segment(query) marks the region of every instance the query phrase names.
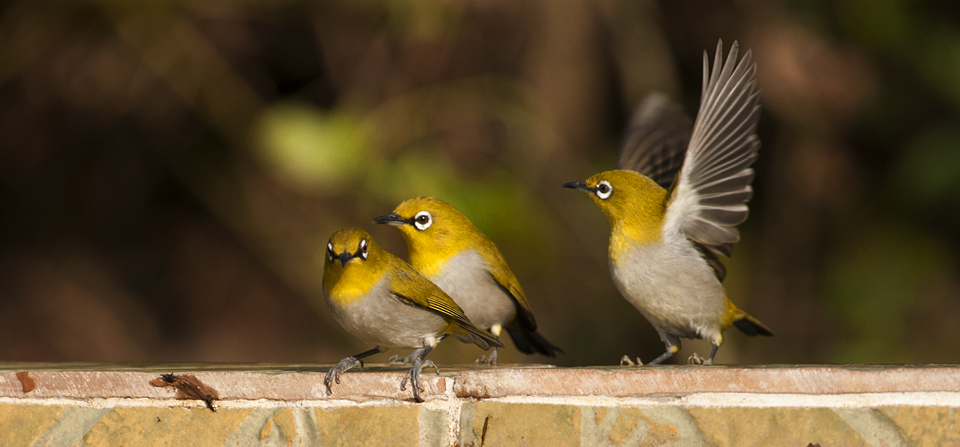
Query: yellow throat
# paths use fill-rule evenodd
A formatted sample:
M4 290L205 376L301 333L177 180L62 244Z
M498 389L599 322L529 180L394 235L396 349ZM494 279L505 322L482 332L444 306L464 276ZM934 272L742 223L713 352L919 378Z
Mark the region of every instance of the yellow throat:
M605 183L612 190L604 199L599 191L592 192L591 196L608 218L611 224L611 235L609 249L611 261L616 263L621 255L631 248L660 242L662 238L662 230L666 209L666 199L667 191L652 180L634 171L622 170L613 170L596 174L585 181L587 187L596 190L601 183Z
M323 288L325 293L334 304L344 306L366 297L375 285L380 282L388 270L390 260L394 259L385 253L364 230L353 228L343 228L334 233L327 244L324 267ZM342 257L347 260L342 264Z

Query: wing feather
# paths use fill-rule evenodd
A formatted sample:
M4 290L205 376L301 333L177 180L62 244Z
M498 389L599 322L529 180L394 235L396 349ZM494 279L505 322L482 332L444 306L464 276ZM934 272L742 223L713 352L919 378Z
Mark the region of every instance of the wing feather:
M459 305L441 289L419 273L409 264L404 263L399 265L397 276L391 279L390 290L392 294L408 304L434 312L446 318L450 318L466 324L472 325L467 318Z
M652 179L662 187L669 190L681 167L691 134L692 124L680 105L670 99L664 93L654 92L649 94L637 108L632 117L619 152L617 166L620 169L634 170Z
M724 62L721 41L718 45L712 68L706 51L704 57L701 104L678 179L669 199L665 227L666 232L682 234L711 252L730 255L733 243L739 241L739 231L734 227L746 220L748 213L746 202L752 198L753 192L750 185L755 174L751 166L757 158L760 143L756 133L760 113L759 96L755 80L756 68L749 50L737 62L738 44L734 42Z

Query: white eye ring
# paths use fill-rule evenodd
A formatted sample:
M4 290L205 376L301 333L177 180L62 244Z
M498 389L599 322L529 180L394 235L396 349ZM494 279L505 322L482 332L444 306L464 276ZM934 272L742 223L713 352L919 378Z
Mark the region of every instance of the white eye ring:
M612 194L613 188L608 181L602 179L595 188L595 192L598 197L603 200L608 199Z
M367 259L369 254L368 251L368 245L366 239L362 239L360 243L360 254L362 258L362 259L366 260Z
M425 211L421 211L414 216L414 224L417 229L422 231L428 229L432 224L432 216L429 212Z
M327 248L328 250L328 257L329 261L333 261L335 257L334 254L334 247L332 243L333 242L328 242Z

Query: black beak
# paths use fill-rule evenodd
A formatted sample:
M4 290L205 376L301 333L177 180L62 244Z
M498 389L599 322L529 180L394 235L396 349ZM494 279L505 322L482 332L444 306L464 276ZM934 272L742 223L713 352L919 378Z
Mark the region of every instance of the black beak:
M376 218L371 221L375 224L385 224L395 226L402 226L406 224L412 224L411 221L403 218L399 215L395 213L391 213L389 214L383 215Z
M338 258L341 263L342 267L345 267L345 265L348 261L354 257L354 254L345 251L341 253L340 253L338 257Z
M587 187L586 182L584 181L577 182L571 182L565 183L560 186L567 188L575 189L586 192L592 192L591 188Z

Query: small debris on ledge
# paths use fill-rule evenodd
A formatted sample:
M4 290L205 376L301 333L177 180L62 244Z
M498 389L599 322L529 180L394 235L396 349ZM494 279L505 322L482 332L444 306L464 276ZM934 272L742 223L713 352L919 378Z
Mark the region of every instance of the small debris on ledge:
M16 374L17 379L21 382L21 385L24 393L28 393L36 388L36 382L29 376L29 372L25 371L18 371Z
M219 393L211 387L202 383L193 374L184 374L179 376L172 374L162 374L160 378L152 380L148 383L156 387L166 387L171 386L178 390L174 398L182 400L202 400L211 411L216 411L216 407L212 401L219 400Z

